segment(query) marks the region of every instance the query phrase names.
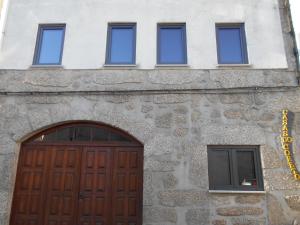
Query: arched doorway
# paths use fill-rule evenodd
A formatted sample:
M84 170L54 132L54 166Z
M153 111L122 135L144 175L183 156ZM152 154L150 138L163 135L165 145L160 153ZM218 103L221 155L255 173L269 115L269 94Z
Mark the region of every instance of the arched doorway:
M10 225L142 225L143 164L143 146L131 136L117 129L100 124L80 122L58 126L39 133L22 144L19 159L11 216Z

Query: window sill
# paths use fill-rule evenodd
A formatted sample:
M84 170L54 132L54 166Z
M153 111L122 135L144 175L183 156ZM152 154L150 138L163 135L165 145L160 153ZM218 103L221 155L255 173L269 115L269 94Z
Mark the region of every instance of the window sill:
M250 64L217 64L217 67L251 67L254 65Z
M155 67L158 68L179 68L177 67L182 68L187 68L191 67L187 64L156 64Z
M104 64L103 67L106 68L134 68L139 66L136 64Z
M247 191L231 190L209 190L209 193L224 194L266 194L266 191Z
M32 65L31 64L30 69L64 69L64 66L60 65Z

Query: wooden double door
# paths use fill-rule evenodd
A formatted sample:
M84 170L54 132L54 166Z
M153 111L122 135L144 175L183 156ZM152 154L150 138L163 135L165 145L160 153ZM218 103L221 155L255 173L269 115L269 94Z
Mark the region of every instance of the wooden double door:
M22 147L20 154L11 216L10 225L142 225L142 218L143 166L143 151L142 147L110 146L48 146L30 145Z

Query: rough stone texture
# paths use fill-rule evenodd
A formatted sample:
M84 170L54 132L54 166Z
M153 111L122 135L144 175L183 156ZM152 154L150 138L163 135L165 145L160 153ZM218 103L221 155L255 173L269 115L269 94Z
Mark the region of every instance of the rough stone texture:
M263 210L261 208L251 207L228 207L224 208L218 208L217 210L217 214L223 216L234 216L251 215L259 215L263 214Z
M177 216L176 211L174 208L170 208L152 207L144 207L143 212L143 219L144 223L153 223L157 222L160 223L165 222L176 223L177 221Z
M0 90L5 92L16 91L22 92L31 91L49 91L54 92L77 91L86 91L90 92L101 91L141 90L139 91L150 90L163 90L206 89L233 88L258 87L276 87L277 85L286 86L296 86L295 72L285 72L284 80L281 73L275 70L260 70L250 71L247 69L221 70L186 70L182 69L179 73L172 70L150 70L146 73L140 70L128 70L125 74L123 70L56 70L51 70L35 69L33 70L20 71L10 70L2 70L0 74L1 80L6 82L0 82ZM186 96L179 96L175 97L155 97L155 103L162 104L167 103L171 104L178 103L182 103L187 101ZM197 82L192 81L181 84L173 81L186 76L194 77L197 81L203 78L207 79L206 82ZM167 77L168 83L164 82L160 83L160 81L152 82L153 79L149 79L154 73L156 77ZM120 103L116 98L111 100ZM204 76L207 72L208 76Z
M265 170L265 181L266 189L271 190L285 190L300 189L300 182L296 181L291 174L291 172L287 169L283 171L269 170Z
M300 211L300 195L295 195L291 196L287 196L286 195L285 200L290 208L294 210Z
M8 204L9 193L7 192L0 192L0 213L3 212L5 212L8 206L7 204Z
M257 219L241 218L234 218L230 221L232 221L232 225L264 225L266 224L266 220L262 219Z
M84 94L76 96L64 95L60 96L50 95L22 96L0 96L0 173L1 177L0 188L1 197L0 212L6 215L11 204L10 196L13 190L12 180L16 169L16 160L19 150L19 143L37 132L41 130L66 121L79 120L99 121L124 130L138 139L144 144L144 223L151 225L164 225L211 224L214 220L226 221L226 225L241 224L269 224L280 225L291 224L293 218L298 218L299 211L293 198L285 197L299 195L300 188L299 182L294 181L286 164L284 156L280 146L279 137L281 109L287 108L296 113L294 129L298 126L296 122L300 113L300 92L291 91L287 92L241 93L193 94L172 94L169 98L167 93L148 96L133 95L115 96ZM268 197L264 194L225 194L207 193L208 183L207 144L234 145L260 145L265 188L273 197ZM239 112L243 116L239 118L226 118L223 113L232 109ZM295 142L295 155L296 163L300 160L298 152L300 148L299 143ZM187 129L185 135L174 131L179 128ZM145 119L145 114L153 116Z
M163 184L165 189L175 188L178 183L178 179L172 174L166 174L164 178L163 179Z
M207 196L206 192L202 191L189 190L179 191L175 190L173 191L166 191L160 192L158 198L160 199L160 203L165 206L179 207L188 206L194 206L192 205L200 206L204 204L207 204Z
M198 209L189 209L186 213L186 221L187 225L207 225L209 220L209 213L208 209L205 209L202 208Z
M235 198L235 202L241 204L255 204L260 203L263 199L264 201L264 196L260 195L252 195L248 194L250 195L240 195Z
M283 225L292 224L287 222L289 221L287 220L285 214L284 216L284 211L281 205L278 201L274 196L269 194L267 197L268 219L269 225Z
M8 219L8 217L6 213L0 213L0 225L5 225L9 224L7 223Z
M222 219L223 220L214 220L212 221L212 225L225 225L228 223L226 221Z

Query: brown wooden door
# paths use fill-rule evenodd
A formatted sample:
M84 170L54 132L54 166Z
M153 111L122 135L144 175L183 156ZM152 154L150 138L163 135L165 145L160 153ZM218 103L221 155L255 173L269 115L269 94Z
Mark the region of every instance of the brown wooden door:
M142 199L143 177L143 156L142 152L140 148L127 148L121 147L123 148L116 148L114 152L113 167L113 175L112 208L112 225L142 225Z
M47 175L46 177L49 155L46 147L24 147L20 153L19 165L17 173L17 178L15 188L12 210L11 217L11 224L16 225L39 225L43 224L43 211L45 198Z
M143 152L141 147L123 147L49 146L31 146L29 147L24 146L21 150L12 210L11 225L142 225L142 199L143 177Z
M78 221L78 225L110 225L111 217L110 213L111 209L111 164L113 152L111 148L105 147L87 147L83 149L81 171L80 191L79 196L79 204Z
M81 156L81 148L75 147L61 146L63 147L54 147L51 151L51 161L48 178L49 182L47 186L47 200L45 206L45 225L74 225L76 220L75 216L77 211L78 200L79 182L80 178L79 176Z

